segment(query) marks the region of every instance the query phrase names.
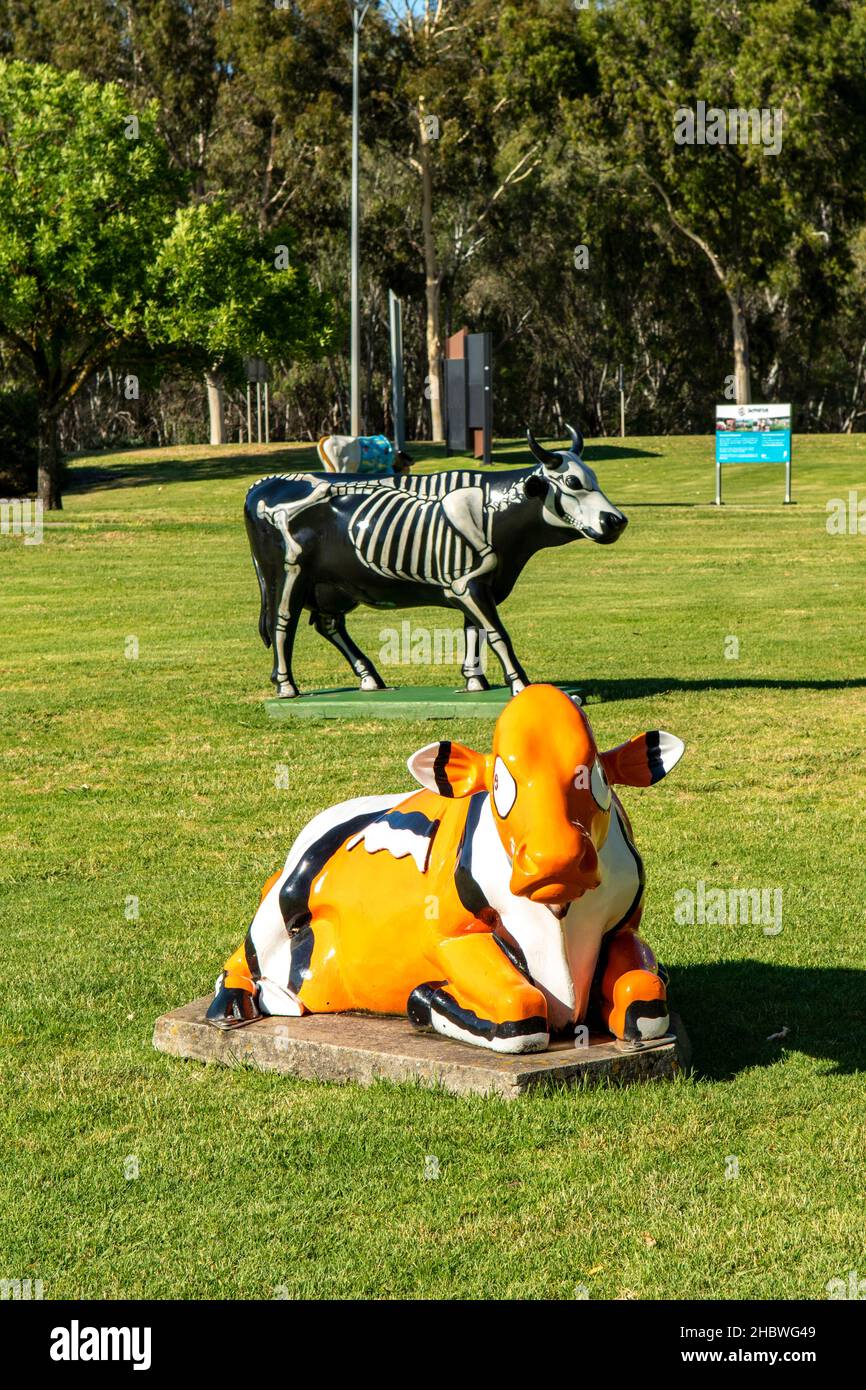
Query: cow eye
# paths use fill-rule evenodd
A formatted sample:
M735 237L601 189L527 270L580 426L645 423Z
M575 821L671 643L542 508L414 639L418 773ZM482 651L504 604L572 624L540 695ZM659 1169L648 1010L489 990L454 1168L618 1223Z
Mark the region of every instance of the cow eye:
M574 491L579 491L583 490L583 484L577 479L573 477L569 477L565 480L565 484L568 489Z
M594 799L602 811L608 811L611 805L612 793L603 769L598 759L596 759L591 770L590 783L590 788Z
M517 792L517 784L501 758L497 757L494 765L493 784L493 799L495 808L500 818L505 819L515 803Z

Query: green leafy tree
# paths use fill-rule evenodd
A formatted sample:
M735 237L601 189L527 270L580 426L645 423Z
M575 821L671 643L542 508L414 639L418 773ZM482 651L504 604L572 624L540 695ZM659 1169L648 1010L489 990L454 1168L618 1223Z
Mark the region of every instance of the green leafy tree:
M133 114L120 87L89 82L76 73L61 74L49 66L0 59L0 335L28 363L36 383L38 410L38 495L48 509L61 506L58 419L98 365L107 361L124 341L139 333L149 292L149 266L170 229L178 187L163 144L156 135L154 108Z
M740 403L751 400L749 317L762 297L795 293L802 257L810 260L812 273L837 279L844 272L851 221L863 206L864 161L862 72L866 55L862 7L847 0L725 0L710 6L703 0L619 0L587 14L583 22L594 29L599 81L597 121L583 103L572 108L575 150L593 129L623 178L652 193L656 203L655 226L660 237L672 230L706 261L727 301L730 315L736 397ZM709 111L768 112L761 140L733 141ZM717 143L700 142L698 102L704 102L705 132L729 137Z
M274 227L268 235L251 236L240 214L229 211L218 201L179 209L171 231L155 256L152 278L153 295L144 315L144 332L150 344L182 354L187 370L202 370L207 380L212 443L224 442L221 387L226 376L237 377L243 357L290 358L317 356L328 347L333 331L328 299L311 286L305 270L292 265L289 230Z
M88 82L78 73L61 73L47 66L0 59L0 336L28 365L37 386L39 454L38 494L47 508L61 506L58 420L92 374L126 345L149 346L216 373L242 353L269 357L284 352L317 352L326 340L329 320L325 299L312 291L302 271L264 260L265 250L245 229L239 216L208 204L178 208L185 189L157 132L155 105L134 113L120 86Z

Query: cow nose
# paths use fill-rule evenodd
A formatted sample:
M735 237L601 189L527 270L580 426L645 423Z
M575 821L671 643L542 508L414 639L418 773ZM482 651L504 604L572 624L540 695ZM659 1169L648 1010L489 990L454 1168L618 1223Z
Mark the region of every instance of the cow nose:
M624 530L628 523L627 518L620 512L605 511L600 513L598 521L598 535L601 543L608 544L617 540Z
M525 842L518 847L513 857L512 891L519 895L527 895L547 884L559 883L581 889L597 886L599 864L597 851L591 839L581 834L576 834L568 837L568 842L557 845L534 845L530 848Z
M535 875L539 872L539 866L537 860L540 856L531 854L526 844L522 842L514 854L512 863L514 868L527 877Z

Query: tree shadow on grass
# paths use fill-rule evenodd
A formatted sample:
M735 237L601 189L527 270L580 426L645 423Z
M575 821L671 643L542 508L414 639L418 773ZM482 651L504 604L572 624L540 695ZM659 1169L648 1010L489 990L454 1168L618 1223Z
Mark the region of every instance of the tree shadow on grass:
M184 459L173 458L169 455L165 460L131 461L125 465L121 460L105 466L93 465L69 468L64 490L69 494L176 483L239 479L247 479L253 474L259 477L285 472L322 471L315 446L302 449L294 448L261 455L238 454Z
M302 448L295 446L263 455L240 453L182 458L173 457L170 448L165 449L165 459L136 460L136 450L130 450L130 461L125 464L122 454L111 452L109 463L78 466L71 459L65 482L65 491L70 494L198 481L243 479L252 475L267 477L270 473L320 471L322 467L315 445L311 444ZM446 457L444 446L422 444L414 451L418 464L434 463L455 469L484 468L480 463L457 456ZM504 446L492 453L493 466L523 468L535 465L529 449ZM594 458L660 457L653 451L621 448L617 446L592 446L585 451L588 461ZM691 505L695 504L659 503L631 505Z
M834 1074L852 1074L866 1070L866 972L855 969L783 966L747 959L670 967L672 1005L681 1016L692 1046L692 1063L696 1074L715 1080L729 1080L747 1068L772 1065L788 1050L831 1063ZM790 1032L782 1039L769 1039L785 1028Z
M582 456L588 463L637 458L654 458L663 457L660 452L631 446L598 444L592 444L585 447ZM491 451L492 466L507 465L517 467L535 466L536 462L527 445L520 440L512 444L504 443ZM570 447L567 440L543 444L544 448ZM439 457L446 461L443 447L443 452ZM409 445L410 453L413 446Z
M583 455L587 462L634 458L658 458L663 456L660 451L637 448L632 446L620 445L593 444L585 447Z
M683 679L675 677L599 678L580 679L579 673L566 678L560 678L550 683L576 687L587 702L607 703L648 697L677 692L756 690L813 691L856 689L866 687L866 675L835 679L809 679L741 678L729 677Z

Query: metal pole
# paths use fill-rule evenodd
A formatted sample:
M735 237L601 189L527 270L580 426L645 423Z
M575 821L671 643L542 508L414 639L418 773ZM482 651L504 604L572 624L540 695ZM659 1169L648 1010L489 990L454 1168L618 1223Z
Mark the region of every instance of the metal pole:
M351 319L350 342L350 432L354 437L361 434L360 387L360 323L359 290L359 51L360 31L368 6L357 0L352 0L353 40L352 83L352 143L351 166Z
M625 438L625 403L624 380L623 366L619 364L619 371L620 412L621 420L621 437Z
M252 428L251 405L251 385L248 379L246 390L247 416L247 442L252 443Z
M715 505L722 505L722 483L721 464L717 453L716 462L716 492Z
M257 441L260 445L262 441L261 394L261 382L257 378L256 385L256 408L257 430Z
M791 437L791 444L788 451L788 457L786 460L786 490L784 502L789 505L792 504L791 488L792 470L792 435Z
M265 443L269 443L269 387L267 379L265 379L264 386L264 415L265 437Z
M399 299L389 289L390 346L391 350L392 397L392 407L394 426L394 440L397 450L405 449L405 421L402 332L402 307Z

